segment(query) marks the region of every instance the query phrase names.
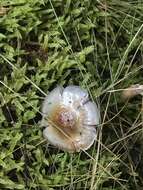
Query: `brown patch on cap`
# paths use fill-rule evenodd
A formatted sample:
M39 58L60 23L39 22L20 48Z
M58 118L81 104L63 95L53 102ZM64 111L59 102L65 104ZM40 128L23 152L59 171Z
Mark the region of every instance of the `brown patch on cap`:
M56 108L53 112L50 118L50 119L52 123L49 124L54 125L55 125L55 128L59 129L59 131L61 130L68 135L70 134L71 137L71 134L75 135L77 133L78 129L78 119L76 115L73 111L62 106L60 106Z

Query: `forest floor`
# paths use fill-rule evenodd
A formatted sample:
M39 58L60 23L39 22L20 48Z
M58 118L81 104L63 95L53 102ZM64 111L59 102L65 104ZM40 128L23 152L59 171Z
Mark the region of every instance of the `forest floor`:
M134 0L114 0L45 0L1 0L0 3L0 189L63 190L75 190L79 189L92 190L143 190L143 145L142 96L136 96L129 100L123 98L122 93L124 89L134 84L142 84L143 74L143 0ZM72 154L62 151L50 144L47 148L47 144L43 137L40 122L42 117L41 110L41 106L46 94L58 85L66 86L71 84L80 86L88 90L91 99L97 102L100 107L101 115L101 123L97 128L98 136L96 141L92 147L88 150Z

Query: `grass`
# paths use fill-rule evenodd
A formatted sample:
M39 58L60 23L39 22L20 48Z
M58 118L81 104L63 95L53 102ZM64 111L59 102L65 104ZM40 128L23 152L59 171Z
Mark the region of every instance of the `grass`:
M0 5L0 120L0 189L29 189L46 190L65 189L116 190L141 190L143 187L143 177L142 166L143 156L142 145L143 133L142 128L141 97L136 97L129 101L124 100L121 95L123 89L133 84L138 83L142 84L142 66L143 57L142 50L143 16L142 12L143 8L143 2L140 0L136 1L112 0L105 1L69 0L10 0L1 0ZM87 151L82 151L81 153L71 154L61 151L51 145L47 146L42 134L42 128L40 128L40 123L42 115L41 110L41 106L44 98L48 92L59 84L65 86L72 84L81 86L87 89L92 100L96 101L99 105L101 110L101 123L98 127L98 138L94 145Z

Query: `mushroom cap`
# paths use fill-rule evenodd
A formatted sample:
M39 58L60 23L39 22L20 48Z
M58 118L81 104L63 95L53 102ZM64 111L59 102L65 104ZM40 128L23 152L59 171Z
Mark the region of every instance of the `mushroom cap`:
M99 110L94 102L89 101L88 92L78 86L69 86L65 88L58 86L47 95L43 103L42 110L43 116L42 121L42 125L46 127L43 132L44 138L51 144L63 150L70 152L78 152L81 150L86 150L91 147L94 142L96 138L96 126L99 124L100 116Z

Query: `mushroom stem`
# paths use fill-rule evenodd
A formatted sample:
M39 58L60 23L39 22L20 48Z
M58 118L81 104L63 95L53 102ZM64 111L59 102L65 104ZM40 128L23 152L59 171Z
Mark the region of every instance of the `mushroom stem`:
M130 86L130 87L123 90L122 97L125 99L129 99L137 95L143 95L143 85L137 84L133 85Z
M137 95L141 95L142 96L142 100L140 101L142 101L141 106L141 121L143 126L143 85L137 84L134 85L132 85L128 88L124 89L122 95L124 99L129 99Z

